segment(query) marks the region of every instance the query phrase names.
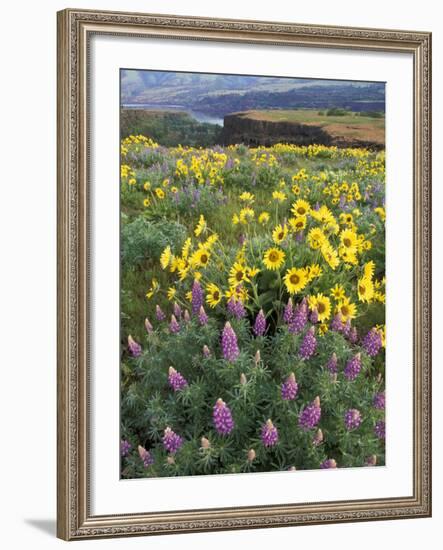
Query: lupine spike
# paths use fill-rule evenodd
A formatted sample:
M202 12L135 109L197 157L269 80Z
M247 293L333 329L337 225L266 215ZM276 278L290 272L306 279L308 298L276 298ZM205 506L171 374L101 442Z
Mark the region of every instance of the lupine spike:
M198 318L200 325L203 326L207 324L209 319L208 316L205 311L203 306L201 306L199 311Z
M213 422L216 430L219 434L224 435L228 435L232 431L234 427L234 423L231 412L229 408L225 402L220 398L219 398L213 408Z
M306 406L300 414L298 423L299 427L305 431L307 431L316 427L320 420L321 416L321 409L320 398L318 395L311 403Z
M357 353L354 357L347 361L346 366L344 370L344 374L347 379L351 381L355 380L361 370L361 354Z
M130 334L128 337L128 347L129 351L133 357L137 358L141 355L142 351L141 345L134 340Z
M261 308L260 310L256 317L253 329L254 334L257 336L263 336L266 330L266 321L263 310Z
M315 335L315 328L311 327L306 333L303 340L301 344L299 353L300 357L304 359L308 359L315 353L317 346L317 341Z
M174 391L176 392L181 390L187 386L188 384L187 380L185 379L181 373L177 371L171 366L169 367L168 376L168 380L169 384Z
M162 310L161 308L157 303L156 308L156 317L158 321L163 321L166 319L166 315L165 314Z
M162 439L163 445L165 449L172 454L176 453L179 450L183 443L183 438L177 434L169 427L164 430L164 434Z
M281 395L283 400L293 400L296 398L298 391L298 385L296 381L295 376L292 371L284 383L281 386Z
M169 325L169 329L171 333L175 334L179 332L180 330L180 326L176 319L174 314L171 315L171 320Z
M278 430L269 418L262 427L261 434L261 439L265 447L271 447L275 445L278 441Z
M226 322L225 326L222 333L221 345L224 359L230 362L234 362L238 358L239 354L239 350L236 335L230 323Z

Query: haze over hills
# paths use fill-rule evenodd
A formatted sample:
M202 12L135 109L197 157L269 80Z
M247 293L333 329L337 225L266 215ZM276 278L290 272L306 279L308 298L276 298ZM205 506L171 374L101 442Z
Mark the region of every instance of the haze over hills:
M121 70L121 105L134 105L158 107L176 107L193 110L221 117L230 113L253 109L296 109L305 108L316 109L343 108L359 112L376 111L385 112L385 83L357 82L294 78L226 75L134 70Z

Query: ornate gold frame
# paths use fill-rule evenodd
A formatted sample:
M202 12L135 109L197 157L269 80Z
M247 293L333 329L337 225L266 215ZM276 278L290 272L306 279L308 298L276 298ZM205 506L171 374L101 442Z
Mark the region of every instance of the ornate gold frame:
M58 536L66 540L100 537L159 534L387 519L431 516L431 182L431 33L420 32L306 25L270 22L108 12L68 9L58 13L58 477ZM414 56L414 237L414 296L414 404L413 497L303 504L214 509L104 516L92 516L89 509L88 470L88 214L88 104L87 91L88 45L90 37L96 33L107 34L241 42L257 44L290 45L406 52Z

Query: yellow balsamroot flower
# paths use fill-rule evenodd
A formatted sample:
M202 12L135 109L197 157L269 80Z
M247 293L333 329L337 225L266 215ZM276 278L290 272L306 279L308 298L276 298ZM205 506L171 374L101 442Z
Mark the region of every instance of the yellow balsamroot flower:
M330 267L335 270L335 268L339 265L340 261L337 252L331 245L328 241L325 241L323 245L321 247L321 252L323 257Z
M182 248L182 258L187 260L191 246L191 239L189 236L185 241Z
M382 346L385 347L386 347L386 329L385 325L376 325L376 327L375 327L380 334L382 339Z
M323 224L329 222L335 222L335 219L332 213L326 205L322 205L318 210L312 210L310 211L310 215L316 220Z
M261 271L259 268L255 267L251 268L248 268L247 273L248 277L251 278L255 277Z
M248 202L250 203L254 202L254 198L255 198L253 194L245 191L239 195L239 199L244 202Z
M374 209L374 211L380 218L383 223L386 219L386 216L385 209L382 207L378 207Z
M318 319L321 323L329 319L331 314L331 303L329 298L321 293L314 296L310 296L308 299L308 303L311 310L316 310L318 315Z
M375 271L375 264L372 260L368 262L363 266L364 276L366 278L372 279L373 276Z
M340 234L340 240L343 247L349 252L355 254L357 250L358 239L357 234L353 231L349 229L343 229Z
M132 186L136 184L136 180L135 178L131 178L128 180L128 184Z
M174 194L177 194L179 190L178 189L176 186L172 186L171 188L171 192Z
M276 244L280 244L284 241L288 234L288 229L286 225L281 225L281 224L276 226L272 233L272 236L273 240Z
M189 262L192 268L201 267L205 267L208 265L210 257L210 251L203 247L199 247L191 256Z
M238 225L240 223L240 219L238 215L236 214L234 214L232 218L232 221L233 225Z
M337 314L339 314L342 322L346 323L347 321L355 318L357 313L357 306L353 303L351 303L349 297L345 297L338 302L336 310Z
M174 298L176 294L177 290L173 287L169 287L167 291L167 297L169 301L172 301Z
M365 240L363 243L363 250L367 251L372 249L372 242L369 240Z
M348 249L344 246L340 246L338 250L340 258L347 264L356 265L358 264L358 260L356 255L353 249Z
M192 292L191 290L187 292L186 291L185 297L188 302L192 302Z
M321 229L317 227L310 230L308 234L308 243L312 249L320 249L326 242L327 244L327 239L324 233Z
M163 180L162 185L163 187L167 187L168 186L170 182L169 179L167 179L167 178Z
M143 186L144 188L144 190L149 191L151 188L151 183L149 181L145 181Z
M215 308L217 304L221 301L222 295L222 293L219 287L213 283L209 283L206 287L207 290L206 301L211 308Z
M155 191L155 193L158 199L163 200L165 196L165 192L160 188L156 188Z
M253 209L249 207L246 207L241 210L239 215L239 219L242 224L245 224L253 219L254 219L255 213Z
M372 299L374 295L374 287L373 283L371 279L367 277L363 277L358 280L357 289L359 300L363 302L369 303Z
M306 201L302 199L299 199L292 205L291 210L295 217L306 216L310 213L311 208L309 202Z
M379 291L375 291L374 294L374 299L379 302L385 304L386 302L386 297L384 293Z
M307 277L308 275L309 282L316 278L318 278L322 275L323 271L319 264L313 264L311 265L306 267Z
M285 193L281 191L277 190L274 190L272 194L273 199L278 201L279 202L283 202L285 201L287 197Z
M337 284L332 288L331 289L330 293L334 298L335 300L339 301L344 299L345 297L345 291L343 286L338 284Z
M247 274L248 268L239 262L235 262L231 268L229 272L229 276L228 280L230 287L234 287L240 284L244 281L249 281Z
M208 237L203 245L202 245L204 248L211 249L213 246L218 240L218 234L214 233Z
M207 230L207 226L206 221L203 215L204 214L201 214L199 220L199 221L194 231L195 236L197 237L199 236Z
M270 270L276 270L280 268L283 264L285 260L285 253L281 249L277 248L271 248L266 250L263 258L263 262L266 268Z
M172 253L169 244L163 251L160 257L160 262L162 269L166 269L170 263L172 257Z
M187 263L183 267L179 267L178 269L179 279L180 281L184 281L189 273L190 267Z
M307 273L304 268L290 268L286 273L283 279L286 287L288 291L291 295L299 292L305 288L309 281Z
M326 323L321 323L319 326L318 332L320 336L322 336L328 332L328 324Z
M293 185L291 188L293 194L297 196L300 195L301 190L299 186L297 185Z
M143 201L144 208L145 207L149 207L151 203L150 199L149 198L145 198Z
M248 293L243 284L241 284L229 288L229 290L225 292L225 295L228 301L232 298L235 300L238 300L242 302L242 303L246 303L248 301L249 297Z
M258 221L260 224L264 224L268 222L270 218L270 214L268 212L264 211L258 217Z
M160 286L157 280L158 279L153 278L151 283L151 287L149 289L146 294L146 298L148 299L152 298L155 293L157 293L160 288Z
M294 232L302 231L306 226L307 220L306 216L300 216L298 217L289 219L288 222L289 225Z
M353 225L353 215L350 213L341 213L339 217L340 221L341 224L348 225Z

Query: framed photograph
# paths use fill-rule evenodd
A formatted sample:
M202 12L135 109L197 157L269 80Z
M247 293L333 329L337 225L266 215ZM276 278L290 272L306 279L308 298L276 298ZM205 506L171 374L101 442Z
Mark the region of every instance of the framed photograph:
M431 34L426 32L319 26L69 9L58 13L58 536L64 540L422 517L431 515L431 274Z

